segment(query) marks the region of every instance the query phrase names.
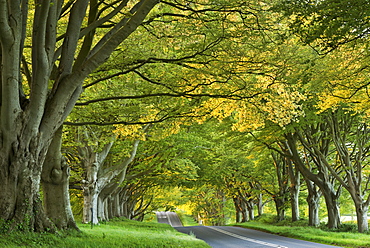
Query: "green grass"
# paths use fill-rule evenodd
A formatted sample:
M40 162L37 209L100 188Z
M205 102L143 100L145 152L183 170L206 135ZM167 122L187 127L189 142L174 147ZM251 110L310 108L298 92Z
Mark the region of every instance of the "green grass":
M339 230L334 231L328 230L324 227L320 228L310 227L307 225L307 221L300 221L292 223L293 222L286 221L277 224L269 223L266 221L252 221L245 223L238 223L237 226L246 227L250 228L264 231L288 237L320 243L334 245L343 247L358 248L370 248L370 235L358 233L353 231L353 225L347 224L343 225Z
M94 226L92 230L90 225L80 225L81 232L68 232L56 234L20 233L13 233L0 235L0 247L7 247L11 248L16 247L54 247L52 248L61 247L85 248L122 247L143 248L148 247L152 248L161 247L189 247L204 248L209 247L205 242L188 235L180 233L175 230L167 224L158 224L125 220L116 221L112 221L96 226Z
M193 217L182 212L179 211L175 213L179 214L178 215L181 221L184 226L197 226L199 225Z

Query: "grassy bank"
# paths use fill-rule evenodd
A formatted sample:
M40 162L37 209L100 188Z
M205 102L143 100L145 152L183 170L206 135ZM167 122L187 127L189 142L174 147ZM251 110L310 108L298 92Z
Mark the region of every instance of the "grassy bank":
M118 221L113 221L95 226L92 230L90 225L80 225L81 232L72 232L56 234L13 233L0 235L0 247L51 247L55 248L60 247L66 248L68 247L79 248L130 247L134 248L179 247L189 247L204 248L209 247L206 243L191 236L183 234L178 232L168 225L133 221L127 220L120 220Z
M343 247L358 248L370 248L370 237L369 233L365 234L357 233L353 224L346 224L342 225L340 229L335 231L331 230L327 230L325 227L319 228L310 227L307 225L307 221L300 221L292 223L288 221L277 224L266 221L253 221L236 225L239 226L246 227L269 232L283 236L289 237L320 243L334 245Z
M178 212L180 211L176 212L181 221L184 226L197 226L199 225L193 217L182 212Z

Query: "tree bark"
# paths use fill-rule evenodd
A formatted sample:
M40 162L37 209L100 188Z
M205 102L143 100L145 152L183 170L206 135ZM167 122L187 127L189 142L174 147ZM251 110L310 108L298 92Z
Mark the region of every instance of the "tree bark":
M254 208L255 204L254 201L254 197L249 193L244 193L239 190L238 191L238 196L239 202L240 200L239 206L242 212L242 222L246 222L252 220L254 220Z
M277 176L278 189L271 193L270 194L275 203L277 215L277 221L281 221L285 219L285 205L288 199L287 198L289 187L289 177L287 171L288 163L290 162L288 158L279 154L272 153L272 157L274 162L276 176Z
M264 212L263 209L265 204L263 202L263 198L261 193L257 195L257 208L258 216L262 216Z
M300 181L300 175L299 170L295 167L290 159L287 162L289 178L290 180L290 184L289 188L290 194L290 202L292 214L292 221L297 221L300 219L299 204Z
M363 233L367 231L368 231L368 206L364 206L361 204L356 204L356 210L357 222L358 232Z
M254 205L255 205L253 200L248 200L247 207L249 220L254 220L255 218L254 209Z
M236 204L238 204L237 207L237 212L240 216L241 217L239 222L243 223L248 221L250 220L249 217L250 216L248 210L247 205L244 200L240 197L238 197Z
M11 230L44 231L55 231L55 225L48 219L41 202L40 191L41 165L44 161L46 153L47 142L41 139L40 134L34 133L24 133L17 129L22 129L22 119L19 119L19 122L15 127L10 147L7 147L5 142L0 150L0 181L2 185L0 192L0 217Z
M47 153L43 168L42 175L43 197L44 207L47 215L59 229L78 229L73 216L70 204L69 189L69 167L61 153L62 135L62 126L55 134Z
M242 210L240 205L240 201L237 197L233 197L233 199L235 210L235 217L236 223L242 223Z
M327 212L328 216L328 221L327 225L328 227L333 229L338 228L341 222L340 221L340 213L338 205L338 196L335 192L331 187L331 185L324 185L323 188L322 192L325 199Z
M321 193L317 190L317 186L311 181L306 179L306 182L308 193L307 199L309 215L309 224L310 226L314 226L316 227L320 225L319 212Z
M281 221L285 219L285 202L286 202L284 198L279 196L274 196L273 198L273 202L274 201L277 214L277 221Z
M291 185L290 188L290 202L292 214L292 221L297 221L300 219L299 202L299 189L300 187L296 185Z

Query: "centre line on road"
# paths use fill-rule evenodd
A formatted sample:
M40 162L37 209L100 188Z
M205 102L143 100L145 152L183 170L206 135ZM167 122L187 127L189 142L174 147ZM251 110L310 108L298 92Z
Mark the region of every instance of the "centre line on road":
M272 247L281 248L287 248L289 247L279 245L266 242L254 239L249 238L236 234L230 232L214 227L209 226L207 227L216 231L220 232L233 237L241 239L247 241L256 243L261 244Z

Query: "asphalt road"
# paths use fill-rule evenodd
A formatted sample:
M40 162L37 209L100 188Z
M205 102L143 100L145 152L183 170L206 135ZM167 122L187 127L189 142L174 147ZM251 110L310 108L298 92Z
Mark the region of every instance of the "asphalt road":
M156 212L157 219L158 223L165 223L170 225L173 227L181 227L183 226L181 221L178 216L175 212Z
M224 226L201 226L183 227L181 222L176 213L172 212L157 212L157 219L159 223L164 223L169 224L179 231L191 235L195 235L195 237L203 240L214 248L265 248L269 247L282 248L333 248L337 246L326 245L305 241L284 237L250 229L238 227Z
M174 229L187 234L195 235L195 237L203 240L214 248L266 248L270 247L281 248L332 248L337 246L326 245L305 241L284 237L250 229L238 227L220 226L194 226L192 227L177 227Z

